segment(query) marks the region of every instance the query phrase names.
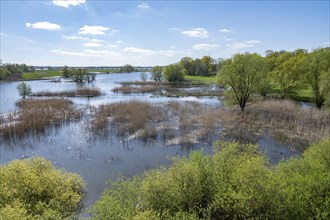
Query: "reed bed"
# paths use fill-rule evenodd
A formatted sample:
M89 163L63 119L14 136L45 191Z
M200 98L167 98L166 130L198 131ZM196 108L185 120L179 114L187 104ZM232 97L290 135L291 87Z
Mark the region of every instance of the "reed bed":
M241 142L256 142L264 135L268 135L279 142L284 144L288 144L294 147L299 145L306 146L311 143L321 139L329 138L330 134L330 116L328 112L318 110L313 108L307 109L302 107L295 102L278 100L269 100L256 103L247 107L244 114L236 107L217 107L207 106L193 102L171 102L160 104L155 104L138 101L130 101L101 106L96 113L92 122L93 131L97 134L104 132L109 132L111 128L115 129L117 133L130 138L148 138L152 139L163 138L167 144L173 144L196 143L210 136L214 136L238 140Z
M81 111L74 109L73 104L70 100L62 99L27 99L18 102L17 105L19 107L19 111L12 113L12 115L1 120L0 131L1 136L5 140L13 140L16 138L23 138L29 135L41 135L45 133L49 128L56 128L60 127L64 123L65 123L79 119L81 116Z
M48 91L33 93L32 96L41 97L41 96L54 97L93 97L100 96L101 94L100 90L97 88L79 88L81 89L73 90L64 91L56 92L50 92Z
M127 93L127 94L132 93L149 93L162 90L167 88L169 87L168 85L154 84L155 85L151 85L135 86L130 86L126 85L119 87L113 89L112 91L114 92Z

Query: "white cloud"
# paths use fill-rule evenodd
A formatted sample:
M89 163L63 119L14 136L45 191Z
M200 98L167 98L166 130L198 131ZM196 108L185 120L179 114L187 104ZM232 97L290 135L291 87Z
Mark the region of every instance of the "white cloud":
M102 43L106 41L102 40L101 40L93 38L94 39L90 39L90 42L98 43Z
M172 49L176 48L176 46L170 46L171 50Z
M89 54L99 56L118 56L118 53L108 50L97 50L89 49L85 49L84 51Z
M86 43L85 42L84 46L89 47L98 47L102 46L100 43L90 42Z
M154 51L148 49L144 49L132 47L127 47L125 48L121 51L132 53L138 54L142 55L147 56L154 54Z
M173 27L174 28L169 28L170 31L180 31L181 29Z
M60 50L51 50L51 52L59 55L64 55L79 56L88 56L88 54L79 52L75 52Z
M180 32L184 35L191 37L206 38L208 38L208 31L203 28L195 28L193 29Z
M104 35L105 33L105 31L109 30L109 27L97 26L92 26L84 25L84 26L80 28L79 34L83 34L98 35Z
M255 40L247 40L249 41L245 41L245 43L250 44L257 44L261 43L261 41Z
M109 44L105 46L108 46L106 47L114 48L118 48L120 46L117 45Z
M71 40L88 40L89 38L88 37L84 37L72 36L63 36L63 38Z
M254 46L253 44L249 44L240 42L233 42L235 43L227 44L225 45L227 46L231 49L235 51L240 49L253 47Z
M197 44L192 46L193 49L196 50L209 50L214 49L219 47L219 45L214 44L210 44L202 43L201 44Z
M223 40L228 41L233 41L235 40L230 38L224 37L222 37Z
M50 30L59 30L61 28L60 25L48 22L38 22L34 23L26 23L26 27L29 28L39 29Z
M225 33L229 33L233 31L229 29L227 29L223 28L225 29L220 29L219 32Z
M119 41L117 41L115 42L119 44L123 42L121 40L117 40Z
M77 6L81 4L83 4L87 1L85 0L53 0L52 3L57 6L68 8L71 6Z
M143 9L149 8L150 7L147 3L143 2L140 4L139 3L137 7Z

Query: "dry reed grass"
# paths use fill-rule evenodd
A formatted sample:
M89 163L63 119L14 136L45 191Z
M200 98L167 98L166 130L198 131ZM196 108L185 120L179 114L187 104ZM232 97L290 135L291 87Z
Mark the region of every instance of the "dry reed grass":
M92 122L96 133L102 133L102 129L109 131L110 124L120 135L130 135L131 139L140 137L155 139L159 137L165 140L166 143L171 144L195 143L202 140L208 136L214 135L237 140L243 142L256 142L263 135L269 135L281 143L289 144L295 146L301 145L306 146L310 143L325 138L329 138L330 132L330 116L328 112L318 110L313 108L309 109L303 108L294 102L277 100L270 100L257 103L246 108L243 116L239 108L235 107L217 107L207 106L193 102L170 102L161 105L138 101L123 102L101 106Z
M55 128L59 127L63 123L78 119L81 117L81 112L73 108L73 104L70 100L62 99L28 99L17 102L17 106L19 107L19 111L15 112L11 116L1 120L0 133L4 140L13 140L16 138L22 138L28 135L39 135L45 133L49 127Z
M168 85L156 84L152 85L146 85L135 87L137 86L129 86L125 85L120 87L115 88L111 91L115 92L127 93L149 93L162 90L169 87Z
M53 97L57 96L60 97L93 97L100 96L101 94L100 90L97 88L79 88L81 89L65 91L55 92L49 92L49 91L33 93L32 96L36 96L38 97L42 96Z

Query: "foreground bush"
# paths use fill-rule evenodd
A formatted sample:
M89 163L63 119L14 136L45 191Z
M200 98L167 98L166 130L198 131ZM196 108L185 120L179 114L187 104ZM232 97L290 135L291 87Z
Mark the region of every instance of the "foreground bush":
M141 176L130 179L121 179L111 182L109 189L105 190L100 200L96 202L90 211L93 219L329 219L330 215L330 140L326 140L310 147L301 158L295 158L284 161L275 166L271 166L265 156L260 153L256 145L244 145L236 143L216 143L214 156L205 156L200 152L194 152L190 154L189 158L175 159L172 165L168 168L161 168L149 171Z
M70 218L81 211L82 207L82 202L85 194L84 181L76 174L68 173L62 170L56 169L51 162L41 158L33 158L35 159L13 161L6 165L0 166L0 219L16 220L17 219L59 219Z

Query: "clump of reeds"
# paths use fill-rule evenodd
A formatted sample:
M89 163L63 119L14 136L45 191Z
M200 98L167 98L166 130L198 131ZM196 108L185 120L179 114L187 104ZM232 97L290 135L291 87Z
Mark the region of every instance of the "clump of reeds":
M55 96L62 97L93 97L100 96L101 94L100 90L97 88L80 88L76 90L61 91L57 92L48 92L50 91L39 92L33 93L32 96L39 96L57 97Z
M130 86L126 85L119 87L115 88L112 90L113 92L130 93L149 93L162 90L168 87L168 85L156 84L152 85L148 85L138 86Z
M154 122L158 120L162 120L162 114L159 107L153 104L145 102L139 101L130 101L128 102L121 102L110 104L100 106L98 111L95 117L92 121L93 129L97 131L103 131L110 126L110 121L116 128L118 134L123 135L132 135L140 130L144 131L141 133L149 135L155 132L149 132L150 128L149 124Z
M12 119L7 118L7 120L1 124L0 129L0 133L3 139L8 140L18 138L22 138L28 135L38 135L42 134L46 132L48 128L56 128L62 125L63 123L72 121L80 118L81 112L73 108L73 104L70 100L62 99L27 99L18 102L17 105L20 109L11 117Z
M267 128L267 130L276 134L278 134L273 136L282 136L288 139L294 139L303 140L307 143L309 143L322 139L330 137L330 116L329 112L316 109L317 108L303 108L296 102L285 100L269 100L267 101L259 102L246 108L244 115L244 120L252 122L258 126Z

